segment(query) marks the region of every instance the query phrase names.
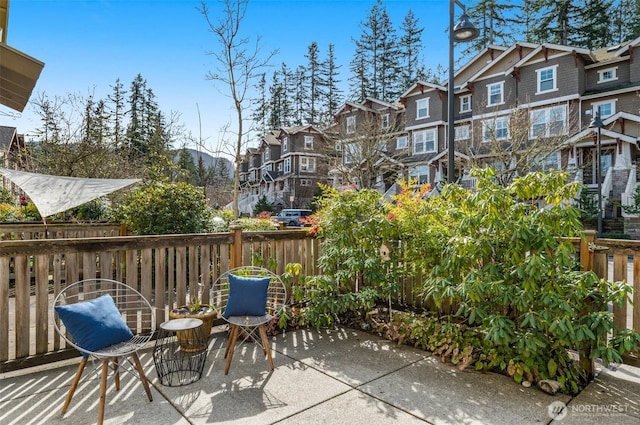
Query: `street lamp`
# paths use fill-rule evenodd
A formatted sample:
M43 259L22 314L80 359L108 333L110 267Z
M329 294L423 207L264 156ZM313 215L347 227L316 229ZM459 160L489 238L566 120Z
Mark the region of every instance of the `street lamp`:
M454 42L464 42L473 40L479 35L479 31L472 23L466 13L465 6L457 0L450 0L449 9L449 63L448 96L448 183L454 183L455 156L454 135ZM463 13L458 22L454 26L454 20L455 4L462 8Z
M595 115L589 124L588 128L597 128L597 156L596 163L597 195L597 237L602 238L602 201L601 162L601 130L604 124L600 116L600 112L598 109Z

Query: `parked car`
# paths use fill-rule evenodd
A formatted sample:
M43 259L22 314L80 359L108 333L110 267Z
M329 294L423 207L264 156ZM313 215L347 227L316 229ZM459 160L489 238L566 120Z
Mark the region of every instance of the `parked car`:
M288 226L303 226L303 223L299 221L300 218L310 216L312 213L312 211L307 209L282 209L279 214L273 217L276 220L280 223L283 223Z

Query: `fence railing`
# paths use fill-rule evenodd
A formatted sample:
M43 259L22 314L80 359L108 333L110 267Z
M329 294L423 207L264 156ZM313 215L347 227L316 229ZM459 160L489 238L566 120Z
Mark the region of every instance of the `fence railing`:
M184 304L198 292L201 284L206 288L223 272L236 266L253 264L274 267L276 273L283 273L287 263L302 263L304 275L311 276L318 273L319 240L310 237L305 230L283 230L267 232L244 232L239 227L227 233L179 235L102 237L67 239L11 240L0 242L0 371L18 368L49 361L53 354L70 353L55 333L49 317L51 301L65 284L83 279L103 277L123 281L137 289L152 302L157 312L157 324L167 320L169 310ZM625 281L634 287L633 303L622 306L612 306L616 326L640 330L640 241L605 239L596 239L594 231L586 231L584 239L576 238L572 240L584 270L592 270L599 276L612 281ZM429 308L416 293L421 283L418 277L402 281L399 295L394 304L411 308ZM638 357L626 355L625 362L639 365ZM202 291L202 302L208 302L209 290Z
M275 271L282 274L287 263L302 263L302 273L313 276L317 271L318 241L310 237L306 230L283 230L268 232L243 232L241 228L234 228L230 233L148 236L128 236L63 239L11 240L0 242L0 371L24 367L46 361L52 354L66 351L64 343L54 331L50 317L50 306L54 296L67 284L89 278L109 278L125 282L140 291L156 308L157 324L167 320L170 309L186 304L188 299L200 293L200 288L207 288L221 273L236 266L255 264L269 265L275 259ZM208 303L209 291L201 291L202 302Z
M0 241L11 240L55 239L68 238L99 237L108 237L121 236L125 235L126 231L123 227L117 224L100 224L102 223L88 225L84 224L50 223L46 225L42 223L0 223Z

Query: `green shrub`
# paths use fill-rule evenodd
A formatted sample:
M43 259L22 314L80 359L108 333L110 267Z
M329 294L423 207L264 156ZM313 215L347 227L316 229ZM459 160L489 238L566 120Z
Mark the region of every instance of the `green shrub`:
M120 218L134 234L144 235L149 234L178 234L207 232L211 229L213 215L200 189L187 183L147 183L140 186L136 191L129 194L115 213L115 217Z
M20 208L13 205L14 204L10 204L0 203L0 222L18 222L22 220L24 216Z
M3 204L16 205L16 195L12 194L10 190L4 187L3 187L1 188L0 189L0 204Z

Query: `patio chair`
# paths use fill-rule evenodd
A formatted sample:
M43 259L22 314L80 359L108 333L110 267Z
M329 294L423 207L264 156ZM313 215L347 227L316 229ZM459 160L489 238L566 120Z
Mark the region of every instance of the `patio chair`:
M226 363L224 375L228 374L236 344L251 340L261 347L268 360L271 370L275 369L267 334L267 323L277 318L284 308L286 301L286 287L279 276L265 268L250 266L233 268L222 274L212 285L211 296L211 302L218 313L229 325L229 332L225 352Z
M66 341L67 345L78 349L83 357L78 367L61 412L63 416L69 405L89 359L100 361L101 371L95 373L100 373L100 385L98 419L98 424L103 424L107 382L110 362L114 378L116 391L120 390L120 366L138 376L150 401L152 401L151 391L137 352L151 340L155 329L155 311L142 294L133 288L123 283L107 279L87 279L69 285L56 295L51 310L52 319L56 332Z

